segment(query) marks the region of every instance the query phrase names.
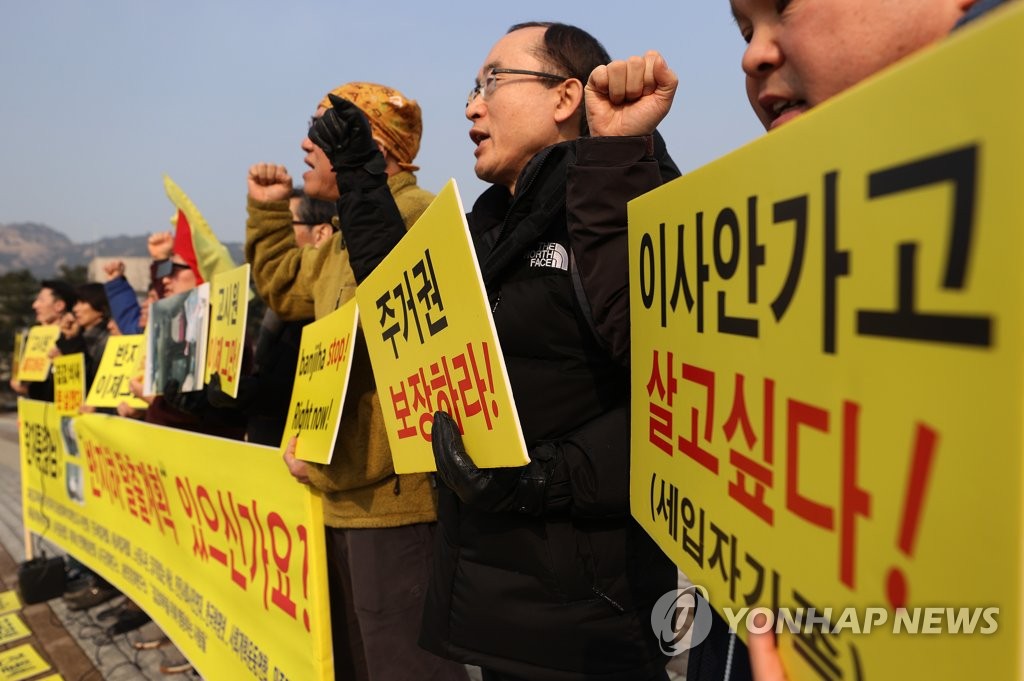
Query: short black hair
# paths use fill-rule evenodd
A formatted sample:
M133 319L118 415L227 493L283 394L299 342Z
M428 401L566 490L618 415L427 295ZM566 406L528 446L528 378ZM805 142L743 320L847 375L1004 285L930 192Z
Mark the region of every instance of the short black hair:
M609 53L597 39L585 30L571 25L555 22L522 22L514 25L508 29L508 33L527 28L538 27L546 29L543 40L543 46L536 56L550 66L555 73L579 80L585 86L592 71L599 66L608 64L611 60ZM589 132L585 107L585 101L581 101L580 109L581 115L580 136L588 136Z
M322 224L327 224L334 225L337 214L337 208L334 202L312 198L305 194L301 199L296 212L302 221L310 227Z
M90 282L78 286L75 290L78 300L86 303L106 318L110 318L110 309L104 286L100 283Z
M77 297L74 288L68 283L62 280L54 280L43 280L40 284L40 289L49 289L52 293L54 297L64 302L67 310L69 311L77 301Z

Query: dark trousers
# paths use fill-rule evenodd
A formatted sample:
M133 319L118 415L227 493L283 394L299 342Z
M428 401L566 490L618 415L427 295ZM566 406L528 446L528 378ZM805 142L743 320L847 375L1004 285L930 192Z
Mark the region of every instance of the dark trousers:
M420 648L417 643L427 585L429 581L436 523L420 523L401 527L357 529L326 528L336 679L382 681L468 681L465 666L438 657Z
M482 669L482 681L527 681L527 680L515 677L505 675L486 669ZM650 677L649 681L668 681L669 677L667 671L662 671L654 676Z

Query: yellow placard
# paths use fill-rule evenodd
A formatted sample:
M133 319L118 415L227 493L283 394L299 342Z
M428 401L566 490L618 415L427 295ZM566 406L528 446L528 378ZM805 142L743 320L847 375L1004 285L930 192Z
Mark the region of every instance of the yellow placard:
M214 374L219 374L221 390L233 397L237 397L239 375L241 370L248 306L248 285L250 274L250 264L215 275L211 284L211 313L206 360L206 381Z
M85 358L84 353L74 353L56 357L53 361L54 385L54 404L58 414L64 416L77 415L84 399L85 393Z
M141 606L205 678L333 679L321 498L289 479L276 449L177 430L103 414L85 414L74 419L79 455L67 451L52 409L45 402L19 400L22 495L25 528L64 548Z
M0 652L0 681L21 681L37 675L51 668L50 664L43 659L31 644L24 644L12 649Z
M18 379L23 382L38 382L45 381L49 375L51 364L49 353L54 346L60 335L59 327L55 325L33 326L29 331L24 350L18 370Z
M11 368L11 380L18 380L19 376L19 371L27 341L28 329L18 329L14 334Z
M359 315L357 301L353 298L332 313L303 327L293 389L281 445L282 450L292 437L298 437L295 454L300 459L320 463L329 463L332 458L350 373Z
M364 330L397 473L435 471L435 465L429 442L434 411L447 411L458 423L468 451L479 468L525 465L529 461L503 358L455 180L450 180L408 233L356 291L364 317Z
M1017 679L1022 667L1022 415L1024 206L1019 199L1024 167L1024 79L1003 77L994 65L1024 64L1024 5L969 29L728 156L636 200L629 205L632 344L632 513L744 637L753 622L750 608L791 609L779 646L790 679L845 678L880 679L906 669L916 678Z
M20 599L16 591L12 590L7 590L9 591L0 592L0 614L20 610L22 606Z
M17 613L12 612L0 616L0 646L6 645L10 643L21 639L30 636L31 632Z
M145 409L148 405L145 401L134 396L130 389L131 379L142 380L145 349L145 334L109 336L100 364L86 399L86 404L95 407L117 407L122 401L137 409Z

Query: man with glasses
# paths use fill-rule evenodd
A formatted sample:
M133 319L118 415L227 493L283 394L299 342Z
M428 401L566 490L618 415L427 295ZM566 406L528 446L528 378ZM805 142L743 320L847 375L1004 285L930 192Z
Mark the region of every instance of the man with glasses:
M532 463L522 468L478 470L464 450L454 420L442 411L435 414L432 434L439 484L439 538L419 641L436 654L483 667L483 680L665 679L665 660L650 626L652 603L676 585L676 569L629 515L628 275L625 226L625 202L679 174L654 129L667 112L676 87L676 77L656 52L614 63L598 41L581 29L561 24L531 23L514 25L485 58L466 106L477 176L493 185L476 202L468 217ZM310 138L324 149L336 169L361 168L362 195L343 194L338 208L351 256L367 267L355 272L359 281L401 236L401 224L359 223L359 215L384 216L393 211L372 188L374 158L353 153L365 123L343 99L313 125Z

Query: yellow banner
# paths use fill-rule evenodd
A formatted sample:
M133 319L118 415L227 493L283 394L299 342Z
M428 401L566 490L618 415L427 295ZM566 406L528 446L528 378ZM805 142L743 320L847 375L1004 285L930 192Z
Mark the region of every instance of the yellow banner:
M293 390L281 444L282 450L293 435L298 437L295 454L297 458L318 463L330 463L333 453L349 378L358 319L357 299L353 298L332 313L303 327Z
M137 409L144 409L149 405L143 400L131 394L130 383L132 379L141 380L143 375L145 344L145 334L109 336L100 364L86 399L86 404L95 407L117 407L122 401Z
M23 504L26 528L65 548L144 608L206 679L333 679L321 500L301 485L283 484L285 475L276 449L176 430L103 414L88 414L73 419L73 432L61 431L48 404L24 399L19 401Z
M51 668L50 664L43 659L31 644L24 644L15 648L0 652L0 681L21 681L37 675Z
M59 327L55 325L47 325L45 326L34 326L29 331L24 350L18 370L18 379L23 382L38 382L45 381L49 375L51 361L49 354L60 335Z
M206 381L214 374L219 374L221 390L234 398L238 393L238 381L242 363L248 307L248 285L250 274L250 264L214 275L211 287L211 315L206 360Z
M890 679L895 670L912 670L915 678L1017 679L1022 670L1022 412L1024 204L1019 200L1024 169L1024 79L1006 77L999 68L1024 64L1024 5L954 35L944 43L731 154L631 203L632 437L631 503L634 516L745 637L754 607L787 608L806 619L779 640L789 678Z
M528 458L504 362L455 181L451 180L391 253L357 289L357 298L365 316L363 327L381 401L396 473L435 471L435 466L429 443L433 414L437 410L446 411L456 420L475 464L481 468L524 465Z
M10 643L21 639L30 636L31 632L17 613L8 613L0 616L0 646L6 645Z
M75 353L56 357L53 361L54 383L54 402L58 415L77 415L83 402L85 391L85 357L83 353Z

